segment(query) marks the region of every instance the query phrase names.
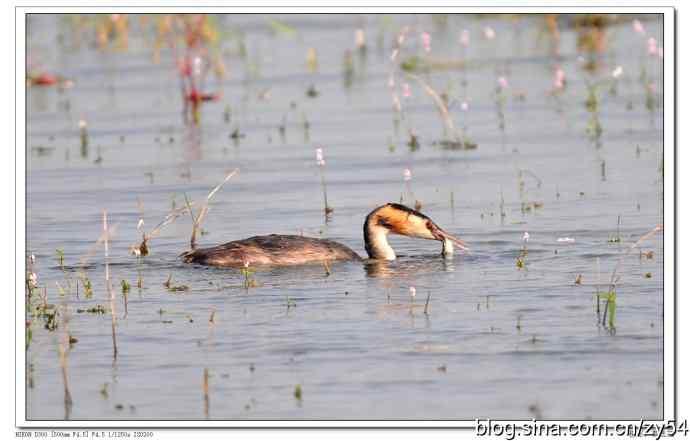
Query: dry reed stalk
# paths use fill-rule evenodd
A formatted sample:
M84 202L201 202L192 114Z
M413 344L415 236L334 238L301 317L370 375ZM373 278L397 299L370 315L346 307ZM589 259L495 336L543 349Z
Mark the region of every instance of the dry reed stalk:
M107 217L107 213L105 209L103 212L103 223L104 245L105 273L106 288L108 292L109 296L111 312L111 323L113 347L113 358L117 360L117 354L118 352L116 338L116 316L114 295L111 284L109 266L109 240Z
M69 414L73 403L71 395L69 388L67 370L67 364L66 353L65 348L63 343L60 343L58 347L60 364L61 368L64 390L64 399L65 415L65 419L69 419Z
M406 76L416 81L433 100L449 134L457 140L458 140L462 137L458 133L450 116L448 109L443 101L436 91L423 80L419 77L415 75L407 73Z
M209 409L210 405L209 392L209 375L208 368L204 368L203 379L203 384L204 406L204 413L206 418L209 419Z
M611 292L615 287L615 278L618 270L624 258L635 248L658 232L663 230L663 224L659 224L651 230L644 235L637 241L627 249L625 253L620 257L618 262L612 273L610 281L609 292Z
M222 182L215 187L207 196L205 201L200 211L193 224L192 232L190 240L190 246L193 251L196 247L196 238L197 232L200 228L203 220L207 214L210 201L213 197L222 187L229 180L240 171L237 168L229 173ZM188 204L191 213L191 204Z

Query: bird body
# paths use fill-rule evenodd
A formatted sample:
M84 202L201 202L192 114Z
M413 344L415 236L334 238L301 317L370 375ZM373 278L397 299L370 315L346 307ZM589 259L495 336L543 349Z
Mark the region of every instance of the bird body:
M226 267L235 267L263 265L275 266L298 265L315 262L346 260L363 260L356 252L344 245L330 240L293 235L272 235L256 236L241 240L229 242L215 247L194 249L182 254L184 262ZM363 228L365 247L370 259L394 260L397 256L387 240L388 234L397 234L422 239L443 241L443 255L453 254L453 242L463 249L467 249L464 242L452 236L444 231L425 215L401 204L389 203L375 209L366 217Z

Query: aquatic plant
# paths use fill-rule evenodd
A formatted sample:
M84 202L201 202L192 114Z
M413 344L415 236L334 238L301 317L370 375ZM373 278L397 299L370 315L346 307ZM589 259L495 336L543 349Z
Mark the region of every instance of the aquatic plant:
M431 293L429 290L428 293L424 308L424 314L427 315L428 315L428 309L430 301Z
M316 161L319 168L320 177L321 181L321 186L324 202L324 213L327 222L330 218L330 216L334 210L328 203L326 183L325 174L325 161L323 155L323 148L316 148Z
M82 119L83 120L79 120L80 140L80 150L82 158L86 158L88 155L89 136L88 135L88 125L86 121Z
M163 285L168 291L173 292L187 291L189 290L189 286L185 285L174 285L172 282L172 274L169 274L168 278L166 280L163 284Z
M353 81L355 72L353 56L351 50L345 50L342 63L343 69L343 83L345 88L348 89L352 86Z
M58 263L62 271L63 269L64 271L64 250L62 249L56 249L57 259L58 257Z
M118 350L116 336L116 325L115 302L114 292L113 291L110 278L109 261L109 232L107 218L107 211L103 209L103 224L104 246L105 276L105 282L110 301L111 321L111 325L113 349L113 359L117 359Z
M250 268L250 262L245 260L243 268L240 269L240 273L244 278L243 285L246 290L250 288L259 286L258 282L254 278L250 277L255 273L254 269Z
M410 300L410 314L413 314L414 302L416 295L416 289L414 286L410 286L409 288Z
M405 187L405 191L409 197L414 206L416 210L420 210L422 208L422 204L415 196L412 190L411 182L412 178L412 173L410 169L406 168L403 172L403 180Z
M517 258L516 262L516 266L521 269L526 267L525 260L528 253L527 247L527 243L529 240L530 236L528 232L524 232L522 238L523 246Z
M494 99L495 105L498 121L498 126L502 137L502 141L505 137L505 106L507 99L507 90L509 86L508 81L505 76L499 76L497 79L497 85L494 90Z
M203 373L203 380L202 389L204 400L204 412L205 418L209 418L210 401L209 392L209 372L208 368L204 368Z
M622 253L611 275L608 289L606 294L600 296L606 300L602 323L602 324L606 324L607 312L609 316L609 326L611 329L615 329L614 322L615 318L616 296L616 284L619 282L618 271L625 257L634 249L640 246L645 241L652 237L658 232L663 231L663 225L659 224L642 236Z

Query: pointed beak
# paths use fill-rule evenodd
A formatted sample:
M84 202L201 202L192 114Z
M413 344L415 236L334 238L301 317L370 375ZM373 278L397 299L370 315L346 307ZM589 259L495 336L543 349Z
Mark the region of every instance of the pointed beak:
M470 250L466 243L460 239L450 234L443 230L439 227L433 223L432 234L436 240L443 241L449 240L455 244L463 250L468 251Z

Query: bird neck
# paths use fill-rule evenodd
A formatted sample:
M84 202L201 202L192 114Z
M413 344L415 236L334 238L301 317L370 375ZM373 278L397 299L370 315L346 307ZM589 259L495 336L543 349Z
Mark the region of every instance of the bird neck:
M387 237L389 230L383 226L374 224L372 220L368 218L364 225L364 237L365 247L370 259L396 260L396 255L394 251L387 241Z

